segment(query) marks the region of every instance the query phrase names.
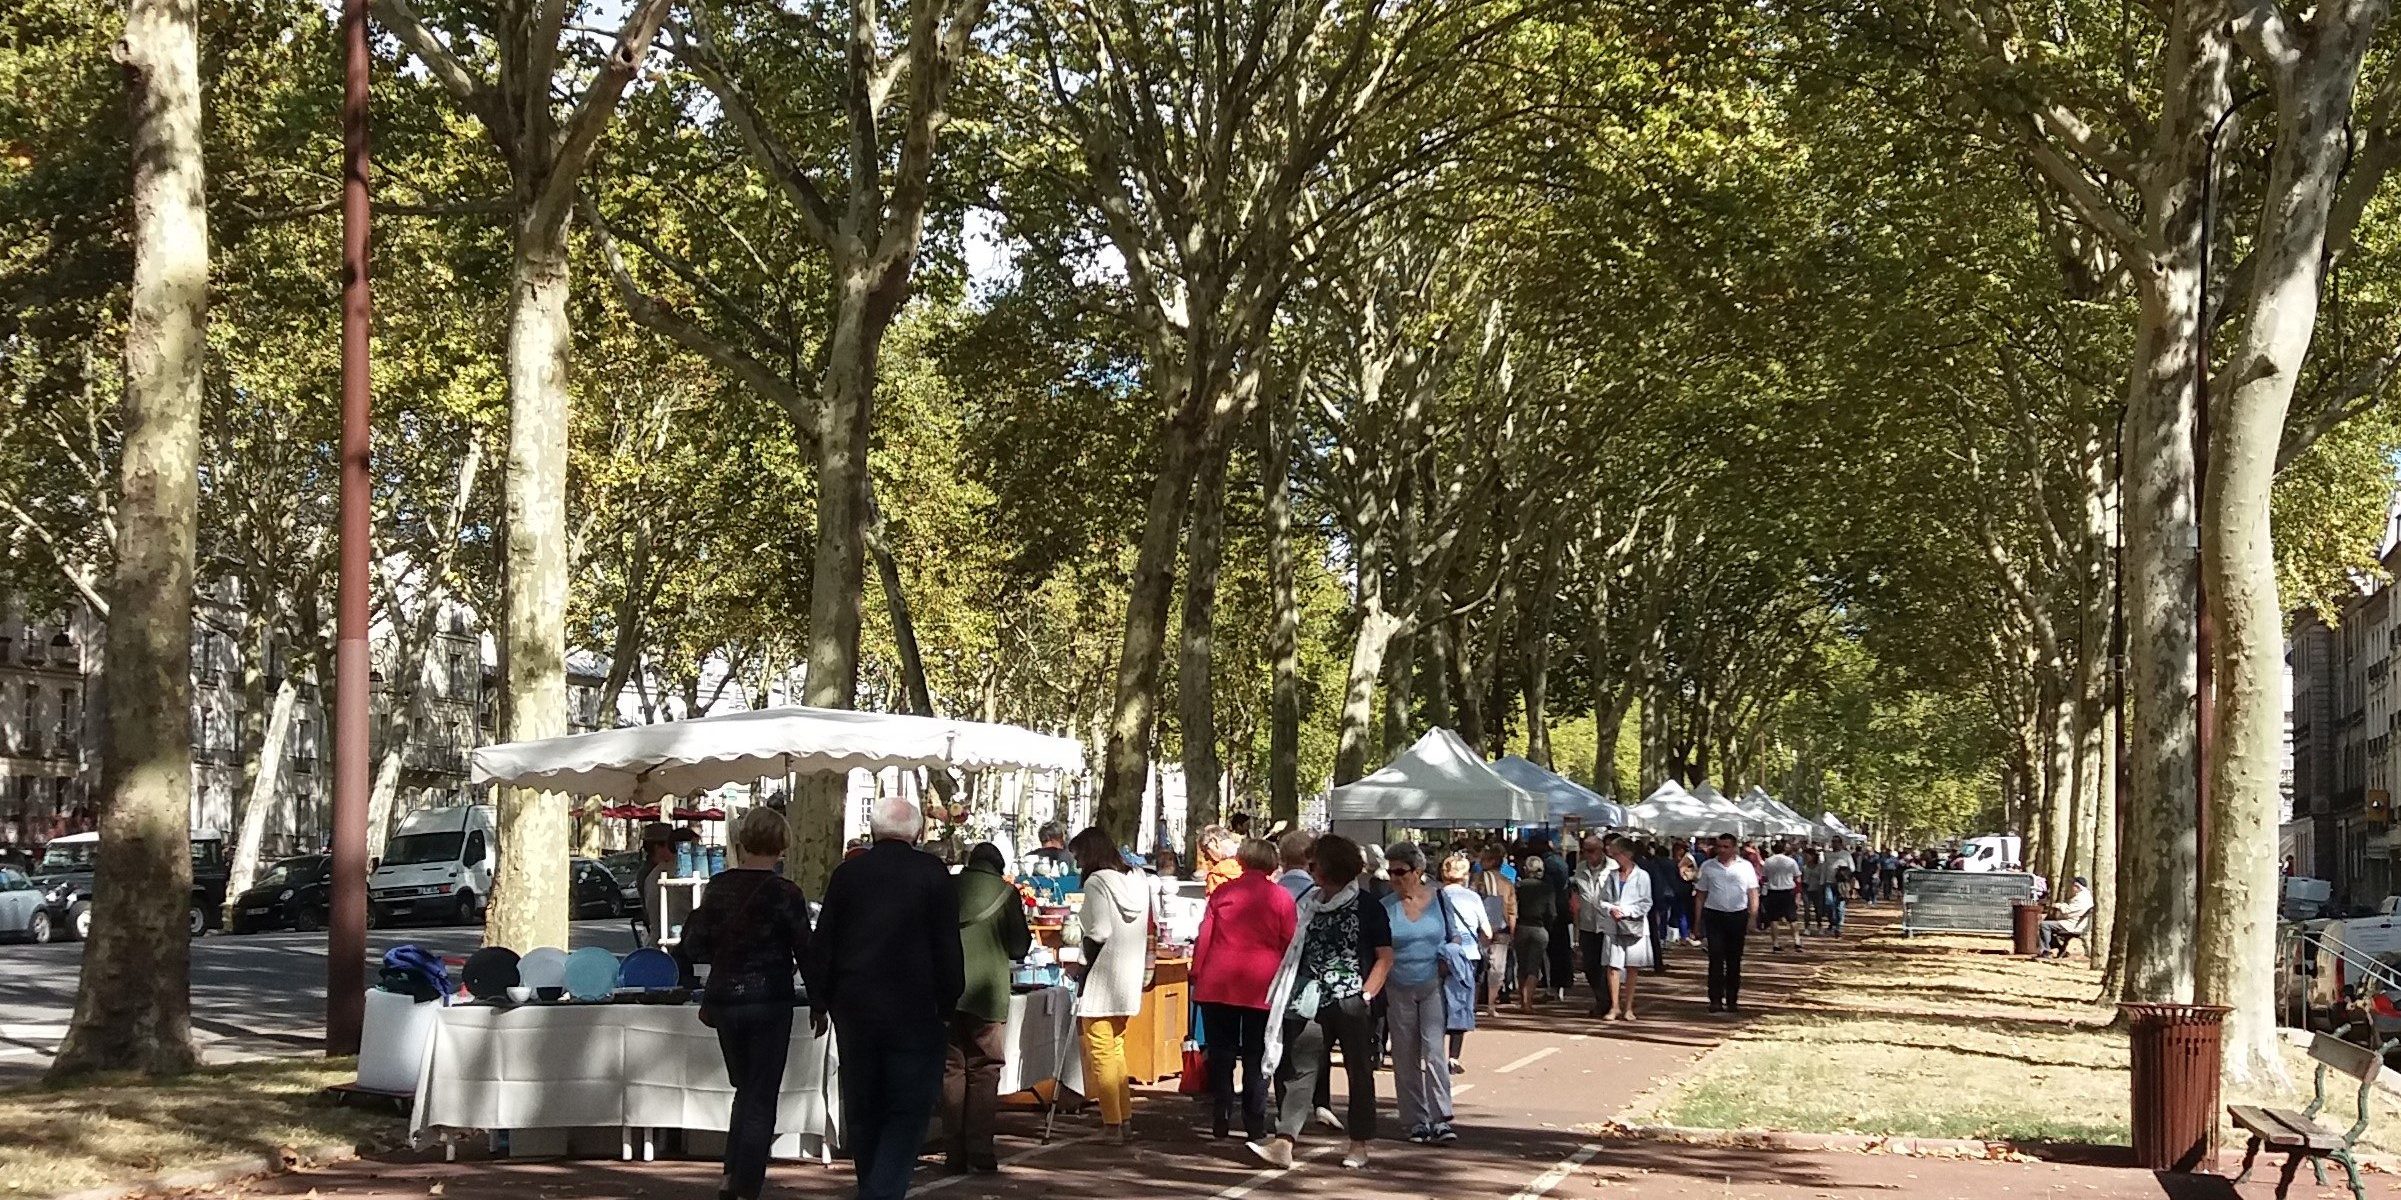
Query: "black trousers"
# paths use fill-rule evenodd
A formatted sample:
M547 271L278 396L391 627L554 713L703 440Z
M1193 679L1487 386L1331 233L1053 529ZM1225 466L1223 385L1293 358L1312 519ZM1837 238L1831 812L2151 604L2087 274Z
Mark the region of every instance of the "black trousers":
M1667 973L1670 920L1669 915L1673 901L1672 895L1669 904L1655 904L1649 915L1649 919L1654 960L1651 972L1655 974Z
M734 1093L725 1141L722 1172L733 1194L748 1200L760 1196L776 1133L780 1087L789 1051L795 1010L789 1002L713 1005L709 1011Z
M1287 1138L1297 1138L1309 1122L1322 1079L1328 1074L1329 1046L1341 1046L1347 1083L1345 1122L1348 1137L1360 1141L1372 1140L1376 1124L1375 1065L1372 1056L1372 1033L1369 1006L1362 997L1353 997L1322 1008L1315 1020L1285 1022L1284 1053L1276 1074L1283 1094L1275 1132Z
M1561 900L1550 924L1550 938L1548 946L1548 986L1562 991L1572 984L1575 972L1575 955L1571 941L1572 920L1566 915L1566 902Z
M948 1050L948 1030L935 1020L916 1026L842 1019L835 1018L845 1139L853 1156L858 1200L904 1200L940 1094Z
M1708 952L1708 996L1712 1006L1734 1007L1739 1004L1740 977L1744 943L1749 927L1749 914L1747 910L1728 912L1704 908L1703 920Z
M1595 1012L1605 1012L1615 1007L1614 974L1607 964L1608 938L1598 933L1579 930L1579 951L1586 980L1593 993Z
M1267 1134L1268 1089L1262 1065L1267 1025L1267 1011L1214 1003L1202 1003L1200 1007L1205 1035L1205 1048L1213 1107L1213 1128L1221 1137L1232 1128L1237 1105L1236 1078L1240 1074L1239 1105L1246 1135L1255 1142Z

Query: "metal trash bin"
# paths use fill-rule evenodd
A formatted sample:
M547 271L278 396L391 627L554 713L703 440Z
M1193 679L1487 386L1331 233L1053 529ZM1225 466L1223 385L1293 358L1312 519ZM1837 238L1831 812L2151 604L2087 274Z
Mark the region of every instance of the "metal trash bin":
M2042 951L2040 925L2044 917L2044 906L2038 902L2021 900L2012 902L2012 918L2013 950L2015 954L2028 957L2038 956Z
M2129 1042L2131 1073L2130 1131L2136 1158L2142 1168L2157 1171L2192 1172L2216 1164L2219 1147L2220 1084L2222 1069L2222 1020L2230 1009L2224 1006L2164 1003L2123 1003L2118 1006L2130 1019Z

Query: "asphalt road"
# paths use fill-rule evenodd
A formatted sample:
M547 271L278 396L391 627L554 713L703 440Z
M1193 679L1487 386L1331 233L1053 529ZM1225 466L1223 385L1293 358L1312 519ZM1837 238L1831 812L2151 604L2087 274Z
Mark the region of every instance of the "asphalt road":
M236 936L213 933L192 943L191 988L194 1034L209 1062L281 1054L314 1054L322 1051L326 962L325 933L280 932ZM72 942L38 946L23 944L0 945L0 1086L27 1081L46 1067L71 1019L85 944ZM413 942L446 955L465 955L481 945L481 929L461 926L373 929L368 938L369 983L386 949ZM619 918L578 922L571 927L571 947L599 945L621 954L635 947L629 921Z

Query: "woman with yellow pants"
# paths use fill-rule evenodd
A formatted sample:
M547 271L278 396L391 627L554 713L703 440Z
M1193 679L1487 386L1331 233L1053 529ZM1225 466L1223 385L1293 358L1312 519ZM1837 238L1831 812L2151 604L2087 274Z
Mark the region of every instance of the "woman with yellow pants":
M1120 1145L1130 1136L1131 1090L1124 1053L1127 1022L1140 1010L1148 960L1152 895L1146 881L1130 875L1114 842L1098 828L1087 828L1068 844L1083 876L1083 900L1078 914L1084 937L1085 970L1076 1009L1085 1059L1086 1090L1101 1109L1105 1140Z

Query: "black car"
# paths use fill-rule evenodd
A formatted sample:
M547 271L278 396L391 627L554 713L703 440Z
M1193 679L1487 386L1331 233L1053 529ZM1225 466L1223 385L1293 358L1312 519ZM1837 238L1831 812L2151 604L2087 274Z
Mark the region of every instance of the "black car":
M640 881L646 857L643 851L636 849L609 854L602 857L599 862L615 880L620 890L622 916L639 917L641 910Z
M620 882L599 860L578 857L571 860L571 897L572 919L580 920L621 916L626 911Z
M230 930L237 934L287 928L305 931L322 930L326 926L329 909L330 856L313 853L279 860L258 878L258 882L240 895L232 908Z
M93 882L98 840L94 833L64 835L48 844L32 878L57 933L79 941L90 936ZM222 838L212 835L195 836L189 841L193 883L188 909L188 933L196 938L210 928L220 926L229 876L226 846Z

